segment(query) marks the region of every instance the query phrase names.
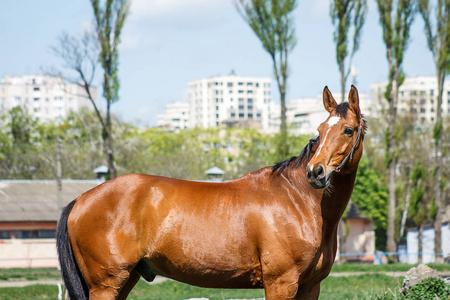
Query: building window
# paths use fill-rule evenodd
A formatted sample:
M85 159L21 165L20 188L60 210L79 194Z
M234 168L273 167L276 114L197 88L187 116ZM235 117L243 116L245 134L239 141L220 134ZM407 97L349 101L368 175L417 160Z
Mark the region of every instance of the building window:
M253 114L249 113L248 116L249 119L253 119Z
M218 111L219 110L219 106L216 106L216 111Z
M55 238L55 230L11 230L9 231L0 231L0 239L9 239L14 238L21 239L42 238Z
M240 86L243 86L243 82L238 82L239 87Z
M244 109L244 105L239 105L239 110L243 110Z
M247 82L247 86L253 86L253 83L251 82Z
M35 102L40 100L40 98L34 98L34 100Z
M234 113L232 113L230 114L231 118L235 118L236 114Z
M253 103L253 98L248 98L247 102L250 104L251 103Z
M228 82L227 85L229 87L233 87L233 83L232 82Z
M40 88L38 87L34 87L34 89L32 90L36 91L40 91Z
M243 90L239 90L238 92L239 94L243 94L245 92Z
M433 96L434 94L434 90L432 90L434 89L430 90L430 95Z
M247 109L249 110L253 110L253 106L252 105L248 105Z
M219 114L216 114L216 119L218 119L219 118Z
M10 232L8 231L0 231L0 239L10 239Z
M249 90L248 89L247 94L253 94L253 90Z
M239 118L244 118L244 113L239 113Z
M255 83L255 86L258 87L259 87L259 83Z

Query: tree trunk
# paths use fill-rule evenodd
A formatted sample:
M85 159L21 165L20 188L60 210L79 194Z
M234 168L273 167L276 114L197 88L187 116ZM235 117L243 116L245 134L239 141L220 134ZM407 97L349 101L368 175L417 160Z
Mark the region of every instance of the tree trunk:
M422 241L423 237L423 223L421 222L419 226L418 233L418 263L422 263L423 259L423 245Z
M345 220L341 218L339 222L338 228L339 238L339 252L341 255L347 253L346 244L347 233L346 222ZM339 263L341 264L347 261L347 257L341 256L339 258Z
M396 188L396 176L397 160L396 155L397 147L395 134L396 122L396 110L397 96L398 90L397 81L393 81L393 89L391 94L391 98L389 102L389 106L388 127L389 132L388 141L387 152L389 156L388 172L389 180L388 184L389 200L388 218L387 241L387 248L388 252L396 252L395 231L395 220L396 198L395 192ZM395 255L392 259L396 260Z
M408 213L410 201L411 189L411 181L408 182L408 183L405 200L405 206L402 215L400 226L399 236L397 245L400 244L401 240L403 237L405 231L407 216L408 218ZM409 167L407 173L409 177Z
M284 87L280 87L281 112L281 128L280 126L281 139L279 147L280 147L279 150L281 158L286 158L289 154L289 150L287 142L288 135L287 131L286 116L286 112L285 97L286 93L285 92Z
M59 132L59 125L57 129L56 140L56 171L57 193L57 208L59 212L61 212L63 208L62 184L62 149L61 140Z
M117 172L115 166L114 158L113 143L112 132L111 119L110 110L108 106L107 110L107 114L106 123L107 130L105 133L104 146L105 144L105 154L106 154L109 173L109 179L113 179L113 178L117 177Z
M340 63L340 67L339 67L341 75L341 101L342 103L345 102L345 92L346 78L345 74L344 61L341 61Z
M435 235L434 245L435 259L435 263L443 263L442 238L442 212L443 208L441 187L443 158L443 149L442 132L443 128L442 115L442 105L444 77L443 71L439 72L438 69L438 84L437 107L435 128L439 128L439 132L435 135L435 162L436 170L434 174L433 187L434 196L435 196L436 213L433 224Z

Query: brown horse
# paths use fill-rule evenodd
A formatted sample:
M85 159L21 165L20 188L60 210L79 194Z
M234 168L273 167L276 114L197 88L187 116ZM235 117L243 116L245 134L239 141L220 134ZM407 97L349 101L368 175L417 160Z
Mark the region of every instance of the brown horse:
M353 85L347 102L338 105L326 86L323 93L324 107L331 115L318 127L320 137L310 141L300 155L251 173L233 181L221 183L194 182L155 176L136 174L122 176L109 181L81 195L64 209L57 230L57 244L63 277L71 299L125 299L140 277L152 282L157 274L200 287L229 288L264 288L266 299L318 299L320 283L329 273L335 258L337 241L337 226L352 193L359 161L363 151L364 123L360 110L357 90Z

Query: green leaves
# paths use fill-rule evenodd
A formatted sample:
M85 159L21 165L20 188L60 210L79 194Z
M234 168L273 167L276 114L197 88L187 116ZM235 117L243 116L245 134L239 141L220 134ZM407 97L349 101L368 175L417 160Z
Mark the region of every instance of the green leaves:
M387 225L387 211L388 195L387 188L383 181L383 177L378 174L372 167L366 156L363 156L360 161L354 189L351 198L364 215L368 216L374 224L374 228L376 232L376 239L377 249L384 249L384 238Z
M118 91L120 86L118 74L118 51L117 47L120 42L120 37L124 23L129 11L130 2L127 0L107 0L104 8L99 0L91 0L95 18L95 24L97 35L101 50L99 57L100 62L104 71L103 90L103 94L109 105L118 101L119 97Z
M248 24L262 43L263 47L269 54L273 62L273 68L280 95L281 109L281 123L280 130L282 138L278 148L281 155L285 157L289 151L286 139L287 135L286 112L286 106L285 102L288 73L288 57L296 44L295 31L295 27L292 14L296 6L296 0L235 0L235 4L237 9L243 18Z

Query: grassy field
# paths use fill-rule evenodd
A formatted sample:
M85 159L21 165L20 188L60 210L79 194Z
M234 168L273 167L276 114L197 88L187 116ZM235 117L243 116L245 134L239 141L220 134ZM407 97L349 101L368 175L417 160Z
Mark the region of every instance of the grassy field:
M349 299L353 300L360 299L375 299L378 294L393 292L397 293L403 279L402 277L392 277L379 273L388 272L399 272L408 270L413 266L400 264L374 266L374 265L346 264L333 266L332 273L345 272L371 272L367 274L335 277L330 276L322 282L320 299ZM167 281L157 284L148 285L145 281L140 281L127 299L140 300L172 300L185 299L197 297L204 297L213 300L244 298L260 298L264 296L263 290L244 290L210 289L199 288L172 281ZM0 288L0 299L4 300L47 299L57 299L58 289L57 285L34 285L22 288ZM60 278L56 269L11 269L9 270L0 270L0 280L17 280L56 279ZM444 271L450 271L450 264L438 265L431 264L430 267Z

